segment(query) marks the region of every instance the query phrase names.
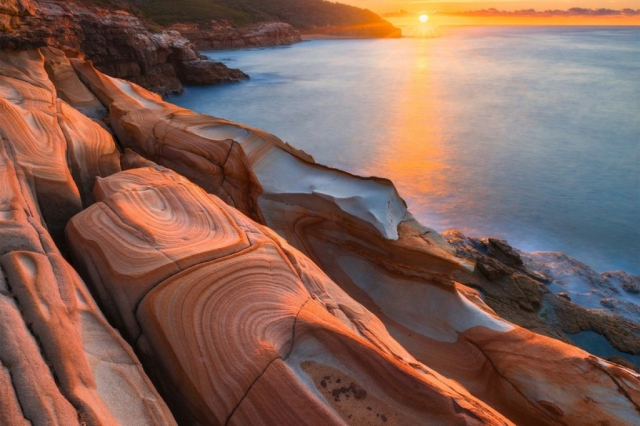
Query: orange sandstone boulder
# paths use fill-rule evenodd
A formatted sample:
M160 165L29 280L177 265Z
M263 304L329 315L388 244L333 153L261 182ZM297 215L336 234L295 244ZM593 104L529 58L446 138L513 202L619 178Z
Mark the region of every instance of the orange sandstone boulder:
M193 113L167 103L136 85L104 76L85 63L75 61L74 66L96 94L110 107L113 126L131 149L152 160L157 160L199 183L191 158L201 158L233 144L241 149L243 176L252 176L259 183L258 204L234 203L236 207L267 225L308 257L349 295L381 320L391 336L422 364L460 383L475 396L518 424L635 424L639 414L640 383L638 375L598 359L570 345L526 331L502 319L473 292L454 282L451 277L456 271L473 269L472 262L455 257L455 250L438 234L415 221L391 182L383 179L359 177L315 163L312 158L268 133L217 118ZM177 128L181 138L179 156L163 150L165 128ZM200 185L209 193L220 194L219 186ZM150 123L156 123L152 138L139 130L149 128ZM87 232L87 225L72 232ZM83 242L81 252L85 253L88 242ZM130 165L145 162L133 159Z
M275 234L173 172L160 168L139 168L98 180L95 193L98 203L73 218L66 230L77 264L108 313L132 341L181 421L187 424L364 424L368 421L395 424L509 424L508 420L469 394L464 388L417 361L387 333L380 320L352 299L308 259Z
M93 122L57 99L57 92L44 69L44 57L37 51L10 53L3 52L0 61L0 425L174 425L173 417L146 375L131 348L107 322L83 282L62 256L51 236L64 229L68 218L81 208L80 193L71 175L66 157L68 149L76 149L84 155L77 155L76 164L86 172L94 159L115 151L113 140L103 137L97 142L91 138L100 132L89 132ZM60 121L65 129L76 135L84 133L82 138L66 139ZM78 182L92 178L85 174Z

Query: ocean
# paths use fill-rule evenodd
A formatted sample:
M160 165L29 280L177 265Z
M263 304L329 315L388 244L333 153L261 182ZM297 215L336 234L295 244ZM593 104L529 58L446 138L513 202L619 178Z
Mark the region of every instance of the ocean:
M635 274L640 274L640 27L451 27L430 30L432 37L366 40L312 40L288 47L206 52L207 56L249 73L251 80L243 83L209 87L188 87L184 95L171 97L170 101L189 109L233 120L269 131L314 156L318 162L359 174L392 178L413 214L424 224L440 232L455 229L471 236L497 236L526 251L563 251L601 272L620 269Z

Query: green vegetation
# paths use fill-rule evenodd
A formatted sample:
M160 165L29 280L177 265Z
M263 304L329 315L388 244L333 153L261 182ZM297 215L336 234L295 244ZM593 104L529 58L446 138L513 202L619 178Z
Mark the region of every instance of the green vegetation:
M164 26L179 22L191 22L202 23L214 20L229 20L238 25L244 25L266 21L280 21L289 23L302 30L322 27L358 25L384 22L382 18L371 11L339 3L321 0L156 0L79 0L83 3L108 8L122 8L140 16L141 15L156 23Z
M169 0L149 0L138 6L146 16L155 22L161 25L170 25L177 22L192 22L201 23L213 20L230 20L240 25L244 25L256 22L262 20L253 14L242 11L235 8L226 6L224 1L218 0L185 0L181 1Z

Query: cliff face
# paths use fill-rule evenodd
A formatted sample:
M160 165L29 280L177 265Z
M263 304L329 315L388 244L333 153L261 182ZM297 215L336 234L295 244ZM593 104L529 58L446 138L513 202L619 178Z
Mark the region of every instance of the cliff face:
M61 50L44 48L0 53L0 339L0 424L149 424L185 424L331 424L459 424L484 425L635 424L640 413L640 375L560 341L536 334L504 320L471 288L452 279L472 272L474 259L486 273L506 267L523 270L514 251L497 241L485 249L493 258L456 257L457 249L413 218L390 180L363 178L317 164L311 157L263 131L179 108L131 82L109 77L81 58L67 59ZM529 285L522 306L535 311L540 290ZM106 128L115 133L126 151L121 153ZM531 271L530 280L543 276Z
M314 27L315 28L305 30L305 33L312 34L319 34L336 37L347 38L402 38L402 30L385 21L385 22L358 25L340 26L336 26Z
M202 50L215 49L290 45L301 41L300 32L294 29L291 25L283 23L267 23L256 26L239 29L227 23L213 21L206 25L190 24L175 24L170 27L189 39L197 48Z
M3 27L0 36L0 47L7 49L46 45L61 49L71 56L85 55L97 68L111 76L125 78L159 93L181 92L183 84L206 84L238 81L249 77L242 72L228 68L222 64L210 61L202 57L188 40L175 31L167 31L157 34L150 33L138 18L123 11L112 12L101 9L90 9L77 4L64 1L48 1L6 0L0 10L0 22Z

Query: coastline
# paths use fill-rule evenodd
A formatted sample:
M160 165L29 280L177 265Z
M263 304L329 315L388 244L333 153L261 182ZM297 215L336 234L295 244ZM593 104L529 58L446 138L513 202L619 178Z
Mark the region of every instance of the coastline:
M184 86L247 80L248 75L202 56L195 44L174 29L152 34L130 13L72 7L59 0L45 2L39 11L30 0L9 0L0 5L0 396L0 425L94 424L156 426L240 424L270 425L369 424L463 424L543 426L562 424L633 424L638 412L640 379L640 277L617 271L601 274L563 253L524 253L498 238L473 238L456 231L438 233L416 218L390 178L353 174L344 167L331 167L268 131L173 104L158 94L180 93ZM201 46L297 42L299 35L277 23L246 36L230 28L199 35ZM317 120L308 120L326 144L330 139ZM244 114L257 103L253 92L248 102L239 99ZM330 88L339 90L346 74L337 72ZM373 34L370 29L328 39L363 39L352 34ZM292 108L273 108L266 110L282 119ZM412 123L396 119L394 130ZM304 80L326 91L313 77ZM321 68L328 62L316 54Z
M380 39L386 39L386 37L356 36L358 35L338 35L318 33L302 33L301 36L303 41L320 40L357 40ZM392 37L395 39L405 37Z
M28 383L1 382L13 413L21 413L15 389L36 394L46 380L48 401L56 401L56 418L81 418L98 423L114 418L127 425L134 419L145 424L208 423L207 409L218 423L233 418L244 423L299 424L301 409L318 425L338 416L347 424L352 415L447 423L459 421L459 407L487 424L527 424L532 399L542 391L568 395L553 399L553 411L543 411L552 425L559 409L567 422L583 423L595 419L622 424L636 412L631 399L617 391L621 383L636 383L640 378L623 359L602 360L562 341L529 331L500 316L487 302L501 301L513 310L535 317L541 301L558 304L553 312L569 315L580 329L590 317L576 316L570 301L546 291L540 275L521 269L518 255L501 241L489 241L484 258L458 257L458 249L414 219L390 180L364 178L318 164L309 156L265 131L176 107L136 84L107 76L83 59L69 58L54 48L1 53L0 86L17 95L1 101L0 178L7 182L0 196L15 205L0 221L2 273L0 277L0 313L12 312L7 350L23 352L28 341L29 360L41 370L19 364ZM456 280L474 273L490 279L482 291ZM38 398L21 408L32 419L49 413ZM64 383L85 376L84 386L56 387L54 376ZM628 341L640 331L617 319ZM575 395L590 397L590 411L575 403ZM106 349L118 359L94 359ZM514 382L524 399L512 399ZM78 305L89 324L76 320ZM29 332L38 337L45 349L40 351ZM240 383L238 391L219 383ZM51 322L42 313L56 312ZM23 102L39 95L42 102ZM106 398L94 388L109 390Z
M382 53L388 55L394 51L402 51L402 45L414 43L417 49L420 43L398 41L398 43L357 42L343 44L337 42L277 51L231 53L227 64L246 67L258 76L257 80L247 85L229 86L219 89L195 89L185 98L174 101L184 107L238 121L243 121L255 126L269 130L317 155L321 162L334 165L361 174L379 174L385 170L375 164L392 163L396 165L389 173L411 205L416 209L419 218L439 230L459 229L468 235L478 236L497 235L508 240L515 246L527 251L549 250L566 252L601 272L620 269L637 274L637 264L631 254L633 241L621 240L616 244L611 236L618 228L606 225L604 220L594 224L595 215L588 215L589 219L579 225L588 229L583 238L572 237L570 231L561 229L556 234L558 220L566 221L579 210L570 210L574 204L562 203L568 207L568 213L550 216L550 208L535 209L536 222L510 219L505 209L496 208L488 212L485 205L479 205L483 218L496 211L505 227L500 228L497 220L483 219L475 225L467 207L458 213L445 206L457 204L449 195L443 211L436 196L427 195L430 204L437 206L439 213L424 213L423 191L411 182L422 182L422 188L429 188L428 177L421 178L418 172L403 172L399 169L404 161L411 164L410 148L416 150L415 156L426 162L439 160L437 155L428 153L416 143L401 145L399 141L389 142L394 149L378 148L377 144L367 144L367 140L380 140L367 117L377 113L375 107L367 107L365 101L370 103L386 114L395 114L409 128L428 128L415 120L407 123L408 112L402 109L397 100L415 96L402 89L396 98L385 88L395 86L402 87L410 77L388 78L381 74L383 81L378 84L372 71L369 79L365 73L360 81L354 72L367 73L367 68L356 65L346 66L347 54L355 50L362 53L363 61ZM359 159L356 148L351 148L325 141L316 133L305 134L303 125L296 125L297 121L303 122L313 111L317 125L328 130L329 134L337 140L354 141L354 146L369 147L375 154L363 153L363 158ZM472 131L470 123L481 124L468 119L474 119L473 114L465 114L459 118L461 123L449 123L447 132L452 135L445 140L434 139L433 144L443 144L456 151L462 148L453 138L459 141L458 133ZM487 161L496 156L502 156L506 159L519 161L517 145L507 134L497 144L515 152L509 155L491 148ZM269 114L257 114L268 106L264 99L282 108L290 105L293 110L286 115L286 120L278 118L271 119ZM447 118L451 111L442 105L451 101L448 96L432 100L437 103L430 109ZM545 112L539 109L545 102L541 102L530 110L526 104L521 106L511 103L512 108L519 108L512 116L517 117L521 115L518 111L526 110L537 117ZM507 167L510 173L529 177L524 184L537 194L537 200L541 199L540 194L541 188L529 185L530 179L537 179L531 174ZM351 98L344 104L335 105L340 114L332 112L331 100L339 97L341 93L351 93ZM340 81L335 83L339 89L331 88L325 96L318 87L326 82L334 81L333 75L342 75ZM410 141L420 137L415 131L388 130L389 135L400 134ZM553 140L566 135L564 131L549 134L550 141L546 142L540 136L535 143L544 142L542 149L554 144ZM630 194L626 199L605 198L607 205L617 205L628 206ZM216 96L229 100L223 105L207 105L207 96ZM510 178L508 173L487 174L494 184L500 184L501 180ZM577 201L579 196L550 188L553 194ZM440 78L432 82L434 89L438 84L446 88L451 79ZM299 67L293 70L279 64L289 60L295 60ZM492 198L498 201L496 186L487 184ZM478 134L484 144L491 142L491 134ZM433 190L443 194L451 192L441 184ZM375 93L384 93L391 107L385 105L382 95L368 94L368 89ZM287 87L277 90L270 83L288 83ZM308 94L309 102L294 95L300 91ZM245 111L242 105L250 100L255 95L251 108ZM531 165L540 173L546 173L538 162ZM393 129L391 120L381 119L386 128ZM514 218L528 215L525 211L515 210ZM336 51L336 65L328 61L331 57L331 51ZM432 65L432 74L436 77L443 71ZM429 43L433 51L446 42ZM629 230L628 214L620 218ZM565 180L571 177L557 173L555 179ZM605 129L603 120L591 121L598 124L598 128ZM528 203L535 202L519 195L518 200ZM341 153L335 160L327 153L334 152ZM469 203L477 203L472 193L470 198L465 196ZM493 129L500 123L498 119L489 124ZM359 92L351 89L354 84L362 86ZM354 114L355 120L350 121L342 118ZM432 117L434 129L438 129L438 121ZM425 176L431 176L435 173L427 168ZM627 170L629 161L625 161L621 170ZM539 155L549 156L551 152L540 151ZM450 182L454 177L452 172L446 175ZM597 234L603 238L593 239L597 232L589 229L598 229ZM496 115L509 112L491 110ZM371 69L376 63L369 61L367 66ZM581 179L582 184L586 185L590 179ZM628 137L628 131L616 137ZM511 186L506 187L512 192L518 189ZM588 241L597 241L598 245L590 245ZM593 163L583 165L591 170ZM529 75L513 81L528 79ZM411 76L411 67L405 73ZM308 79L313 79L317 84L312 84ZM327 129L334 121L335 127ZM508 116L502 122L509 123ZM592 147L598 141L591 140ZM411 51L405 56L413 57ZM476 89L468 86L467 91ZM573 119L570 113L566 119ZM498 81L488 81L494 85ZM326 150L316 148L326 146ZM461 152L466 158L471 156ZM414 65L408 60L409 67ZM464 95L462 88L459 94ZM625 115L625 123L629 124Z

